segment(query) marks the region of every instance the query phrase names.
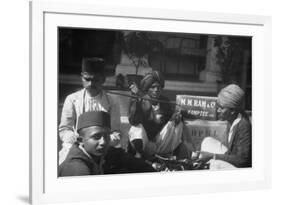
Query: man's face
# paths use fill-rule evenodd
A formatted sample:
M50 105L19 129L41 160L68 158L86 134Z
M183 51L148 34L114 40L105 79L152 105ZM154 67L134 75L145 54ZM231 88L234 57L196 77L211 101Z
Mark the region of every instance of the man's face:
M111 129L98 126L90 126L92 127L84 128L82 129L80 134L83 139L84 147L84 148L87 152L89 154L93 156L101 156L106 154L109 146L110 139L110 135L109 134L110 130Z
M148 90L148 95L152 98L159 98L160 95L162 91L162 88L160 84L158 83L160 82L154 82L150 87Z
M232 117L233 113L233 110L229 108L223 107L221 104L217 103L217 107L218 119L221 120L225 120L229 121Z
M99 93L101 91L104 77L103 79L103 77L102 74L94 74L82 73L81 75L83 87L90 93L93 94Z

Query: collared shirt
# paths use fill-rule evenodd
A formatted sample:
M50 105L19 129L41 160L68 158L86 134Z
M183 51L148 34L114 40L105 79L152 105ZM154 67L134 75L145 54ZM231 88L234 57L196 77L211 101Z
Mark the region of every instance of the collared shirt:
M234 127L239 123L242 118L242 115L239 113L237 117L233 122L230 128L228 136L228 143L230 144L231 141L233 136L232 137L233 133Z
M104 161L103 157L101 157L100 162L98 165L94 160L87 152L84 148L82 144L79 144L78 148L81 149L84 154L90 159L93 164L94 164L96 165L92 167L96 168L94 172L98 174L102 174L104 173L103 171L103 167Z
M72 143L77 139L78 135L76 131L77 122L80 115L85 112L92 111L102 111L109 112L111 117L111 126L112 130L120 130L120 109L119 105L113 97L109 95L103 90L98 96L92 97L88 96L86 90L82 89L82 90L78 91L67 96L63 106L61 117L61 121L59 127L59 135L62 141L68 143Z
M58 175L61 176L75 176L94 175L103 174L103 167L104 161L100 160L98 164L86 151L85 151L83 147L76 143L74 144L73 144L65 160L62 164L59 165L59 171Z
M85 91L84 102L82 106L84 106L83 108L83 112L97 111L101 111L108 112L110 108L109 101L109 100L104 97L102 92L98 94L99 95L93 97L91 96L86 92Z

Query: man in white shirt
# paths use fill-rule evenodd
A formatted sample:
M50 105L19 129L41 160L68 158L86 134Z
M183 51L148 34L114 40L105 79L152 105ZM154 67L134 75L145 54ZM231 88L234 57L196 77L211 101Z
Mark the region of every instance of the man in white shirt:
M101 58L94 57L92 58L84 58L82 61L82 69L81 76L83 87L84 88L67 96L63 106L59 128L59 136L62 141L62 149L59 153L59 165L63 162L69 150L72 145L76 140L78 136L76 129L79 116L83 113L93 111L102 111L110 113L111 122L111 126L112 130L120 130L120 109L118 103L114 102L113 98L110 96L103 90L102 85L105 81L105 77L104 73L105 61ZM111 146L120 146L120 139L119 135L111 135Z

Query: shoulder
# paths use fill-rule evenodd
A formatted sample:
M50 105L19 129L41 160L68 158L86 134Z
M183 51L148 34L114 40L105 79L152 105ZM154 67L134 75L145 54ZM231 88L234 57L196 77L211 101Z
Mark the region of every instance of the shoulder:
M107 91L102 91L102 98L106 98L109 102L109 103L114 105L118 104L118 95L111 94L106 92Z
M65 161L59 166L59 170L60 176L76 176L89 175L91 174L91 170L83 160L78 158L73 158L73 159Z
M74 92L69 95L71 97L79 97L84 94L85 90L84 88L79 90L75 92Z
M247 117L242 117L238 125L239 125L240 128L247 129L251 129L251 124L249 120L250 119L245 118Z
M242 138L245 139L251 138L252 132L251 124L249 120L246 118L242 117L240 121L234 129L234 131L242 140Z
M66 159L59 167L59 172L61 176L74 176L87 175L91 174L91 171L87 163L87 156L80 150L76 144L74 144L71 148Z
M80 89L82 90L79 90L70 94L66 97L66 100L74 100L80 98L82 95L83 97L84 89Z

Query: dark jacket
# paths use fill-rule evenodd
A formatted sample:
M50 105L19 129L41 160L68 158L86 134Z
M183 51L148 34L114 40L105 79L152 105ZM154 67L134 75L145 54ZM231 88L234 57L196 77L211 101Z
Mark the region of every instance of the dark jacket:
M172 115L172 109L169 103L159 103L160 107L158 111L153 111L151 102L147 100L143 100L139 101L135 99L132 99L130 103L129 112L129 120L130 124L135 126L141 123L146 131L147 135L150 140L153 140L155 136L159 133L164 126L170 119ZM164 101L169 102L169 99L161 95L158 99ZM156 115L160 115L162 116L159 121L156 117ZM148 98L147 94L145 97Z
M228 162L239 168L244 167L251 167L252 165L252 132L251 125L249 121L246 117L242 117L239 123L234 127L230 144L229 145L229 150L223 155L217 155L217 159L223 160Z
M76 143L74 144L73 144L69 151L69 152L65 160L59 167L58 175L61 176L74 176L93 175L100 174L104 171L100 169L98 164L91 159L79 148L77 143Z
M141 159L138 159L127 153L123 149L110 147L107 154L104 158L104 162L101 166L87 156L78 146L75 142L71 148L64 162L59 166L59 170L58 175L61 176L79 176L86 175L109 174L129 173L146 172L154 172L155 170L149 165Z

